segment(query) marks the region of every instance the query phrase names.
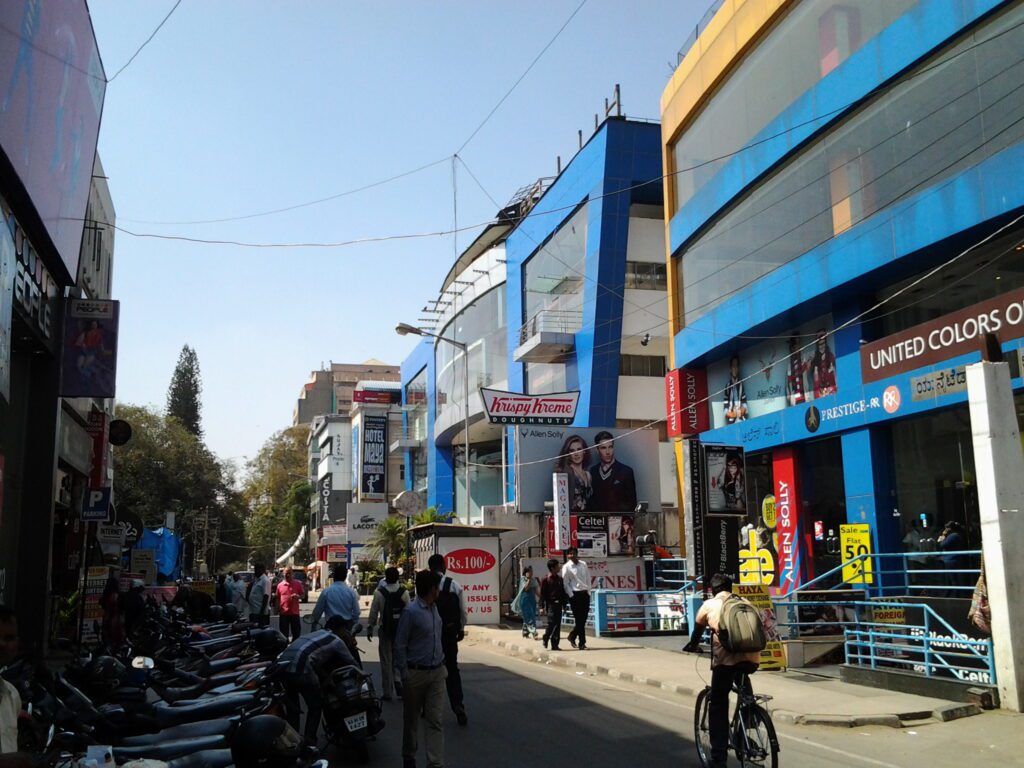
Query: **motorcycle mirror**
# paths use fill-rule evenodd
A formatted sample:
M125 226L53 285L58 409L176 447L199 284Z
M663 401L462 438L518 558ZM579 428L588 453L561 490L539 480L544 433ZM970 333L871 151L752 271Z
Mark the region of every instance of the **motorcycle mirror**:
M132 659L132 668L139 670L151 670L155 667L155 663L153 659L145 656L138 656Z

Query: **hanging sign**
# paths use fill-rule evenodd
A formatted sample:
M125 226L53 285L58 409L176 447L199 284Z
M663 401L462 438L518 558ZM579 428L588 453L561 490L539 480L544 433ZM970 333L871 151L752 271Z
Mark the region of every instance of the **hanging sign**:
M571 425L575 419L580 391L541 395L531 395L481 388L480 391L490 423L501 424Z
M562 551L571 546L569 490L568 475L564 473L556 473L552 474L553 486L554 512L554 528L556 549Z

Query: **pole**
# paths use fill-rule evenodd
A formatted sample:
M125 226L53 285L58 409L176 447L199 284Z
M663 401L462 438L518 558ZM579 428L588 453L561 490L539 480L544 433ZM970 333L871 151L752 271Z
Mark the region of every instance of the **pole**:
M465 525L471 525L471 495L470 462L469 404L469 372L468 345L463 345L464 367L465 372L464 385L464 455L465 487Z

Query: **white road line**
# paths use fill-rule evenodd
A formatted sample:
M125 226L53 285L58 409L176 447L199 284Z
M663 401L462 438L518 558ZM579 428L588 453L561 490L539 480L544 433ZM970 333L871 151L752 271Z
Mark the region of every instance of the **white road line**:
M777 727L777 735L781 738L805 746L812 747L880 768L904 768L898 765L881 761L787 733L779 732ZM604 676L599 677L588 675L576 676L577 680L585 681L622 692L640 696L657 702L693 712L695 707L682 702L676 701L641 691L621 687L610 681L615 679ZM513 655L507 654L497 648L491 649L478 644L476 648L503 658L536 665L536 662ZM569 668L552 665L557 671L570 672Z

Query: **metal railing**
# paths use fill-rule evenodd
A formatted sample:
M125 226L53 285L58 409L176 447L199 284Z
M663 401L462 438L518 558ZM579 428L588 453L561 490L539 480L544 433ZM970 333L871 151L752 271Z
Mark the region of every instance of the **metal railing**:
M686 55L696 42L700 35L708 25L715 14L721 7L724 3L724 0L713 0L709 8L695 26L685 40L677 55L677 66L682 62Z
M522 326L519 334L520 344L524 344L532 337L542 332L572 334L578 332L582 326L582 310L559 310L549 309L539 311Z
M686 558L656 558L653 565L654 581L652 588L657 589L663 589L676 590L683 587L689 581Z
M648 632L679 633L687 631L689 624L689 603L697 592L696 581L688 581L676 590L594 590L592 608L595 635L601 636L617 632Z
M863 588L882 593L903 590L917 593L921 596L970 597L980 573L980 567L934 568L934 564L946 558L956 558L980 563L981 550L959 550L939 553L875 553L859 555L836 566L794 589L784 597L800 592L841 589L852 587ZM899 563L896 567L887 566L892 562ZM928 581L932 577L938 577L935 582Z

